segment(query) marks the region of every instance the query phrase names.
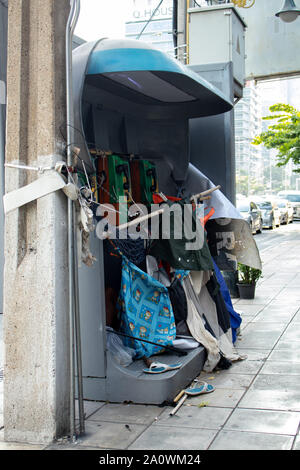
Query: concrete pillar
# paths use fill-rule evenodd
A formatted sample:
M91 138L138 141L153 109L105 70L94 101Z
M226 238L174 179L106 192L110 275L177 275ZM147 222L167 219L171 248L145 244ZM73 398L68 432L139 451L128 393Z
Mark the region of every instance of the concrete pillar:
M7 215L5 223L4 312L4 437L6 441L41 443L50 442L57 437L68 434L69 428L70 401L69 397L70 383L68 305L67 212L67 201L63 192L56 192L29 204ZM63 145L61 132L66 136L65 81L65 29L70 6L68 0L10 0L8 15L7 119L6 162L19 162L29 165L50 165L62 159ZM6 192L27 184L39 176L34 172L6 168L5 176Z
M4 2L0 2L0 246L3 247L4 239L4 223L3 204L2 200L4 192L4 171L5 149L5 128L6 106L6 66L7 44L7 6ZM3 248L0 251L0 314L3 314L3 269L4 257Z

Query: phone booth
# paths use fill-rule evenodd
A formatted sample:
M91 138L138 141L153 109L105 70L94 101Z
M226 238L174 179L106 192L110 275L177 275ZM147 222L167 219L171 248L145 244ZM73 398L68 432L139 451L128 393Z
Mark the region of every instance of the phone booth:
M74 144L79 150L78 168L82 170L83 161L86 172L97 180L99 187L97 194L98 202L116 204L117 196L126 195L133 198L136 203L150 204L153 192L163 191L172 196L177 196L187 176L189 165L189 119L215 115L229 111L233 106L223 94L197 74L166 54L141 41L100 39L94 42L84 44L73 51L73 92L75 117L74 126ZM103 243L93 231L91 235L91 250L97 260L92 267L79 266L80 311L82 352L83 388L85 399L116 402L130 401L136 403L159 404L171 399L200 373L205 359L205 350L201 346L178 357L174 352L165 352L159 359L171 363L180 361L182 367L159 374L145 374L143 370L145 366L142 360L136 360L126 367L117 362L107 348L106 313L108 307L105 292L105 273Z

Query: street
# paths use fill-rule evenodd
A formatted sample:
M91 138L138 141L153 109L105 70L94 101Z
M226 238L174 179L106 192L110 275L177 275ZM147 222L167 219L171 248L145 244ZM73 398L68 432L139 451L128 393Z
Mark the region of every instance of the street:
M256 234L254 237L259 250L261 253L265 251L274 247L278 247L278 244L284 243L288 241L299 240L300 236L300 221L293 221L293 223L286 225L282 225L274 230L264 229L261 234Z

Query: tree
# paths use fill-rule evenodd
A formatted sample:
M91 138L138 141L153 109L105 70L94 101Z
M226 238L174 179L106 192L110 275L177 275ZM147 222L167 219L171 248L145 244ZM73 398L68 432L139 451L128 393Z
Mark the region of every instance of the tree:
M252 141L252 144L257 145L263 144L267 149L275 149L279 151L277 155L277 162L276 166L284 166L291 160L297 168L292 171L300 174L300 112L292 106L283 103L279 103L268 107L272 114L280 112L282 114L275 114L263 117L262 120L278 120L275 124L269 126L267 131L263 132Z

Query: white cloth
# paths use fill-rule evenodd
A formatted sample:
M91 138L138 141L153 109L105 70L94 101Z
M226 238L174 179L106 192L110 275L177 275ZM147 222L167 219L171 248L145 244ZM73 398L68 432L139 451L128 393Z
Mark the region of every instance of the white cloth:
M194 302L190 294L190 290L187 284L188 278L183 281L183 286L185 293L187 301L188 312L187 317L187 323L189 330L193 337L196 341L203 345L207 352L207 358L203 368L206 371L210 371L214 369L220 360L220 355L218 343L217 339L212 336L212 335L205 327L202 319L198 312Z
M28 203L65 187L66 183L64 179L58 172L50 170L44 175L39 178L33 182L23 187L19 188L4 195L3 199L4 209L5 214L6 214Z
M222 353L224 357L233 362L239 360L244 359L244 356L239 355L232 342L232 332L231 328L225 333L219 325L216 305L211 297L205 284L206 284L209 279L208 275L209 271L203 273L201 277L199 276L198 272L192 271L190 274L190 279L191 285L197 297L197 310L204 323L206 319L216 338L218 343L219 349Z
M192 338L182 338L176 337L173 341L173 346L179 349L184 349L182 350L190 349L194 349L200 346L199 342L198 342Z

